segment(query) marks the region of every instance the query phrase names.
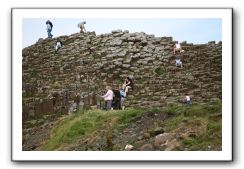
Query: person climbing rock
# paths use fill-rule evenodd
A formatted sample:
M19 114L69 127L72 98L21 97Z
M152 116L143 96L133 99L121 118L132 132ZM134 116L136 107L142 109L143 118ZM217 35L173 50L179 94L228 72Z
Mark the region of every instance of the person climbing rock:
M180 58L178 58L176 60L175 59L176 67L180 66L182 69L183 64L182 66L182 62Z
M80 33L85 33L86 31L85 26L84 26L86 23L86 21L82 21L84 22L80 22L77 26L78 26L79 29L80 27Z
M58 50L59 49L62 47L62 43L60 39L58 38L56 42L56 44L55 49L57 53Z
M53 36L51 33L53 26L52 22L49 20L46 21L47 29L48 37L50 40Z
M126 94L124 90L123 91L123 87L120 91L120 98L121 96L120 101L120 107L123 111L125 108L124 103L126 96Z
M174 56L176 52L176 51L180 51L180 53L184 52L184 49L183 51L181 46L180 43L176 42L173 49Z
M129 89L133 89L133 82L131 78L127 77L125 80L122 88L123 88L123 91L124 89L126 94L127 94Z
M114 96L113 90L112 92L111 87L107 86L106 89L107 91L105 95L101 96L103 99L104 97L104 99L106 103L106 110L111 110L112 106L113 94Z

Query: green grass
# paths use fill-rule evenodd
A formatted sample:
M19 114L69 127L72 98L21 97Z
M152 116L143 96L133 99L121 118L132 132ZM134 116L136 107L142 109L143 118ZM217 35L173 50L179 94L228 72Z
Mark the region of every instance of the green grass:
M221 149L222 127L222 123L221 116L217 116L214 118L210 116L221 113L221 109L222 107L220 102L214 102L216 103L211 103L203 105L199 105L195 104L191 105L189 109L175 105L167 107L166 111L175 115L169 119L164 123L164 127L166 132L171 132L187 124L187 129L192 130L196 130L196 137L189 137L185 138L182 142L188 149L194 151L198 150L202 150ZM176 114L177 110L181 112L180 114Z
M221 103L216 102L202 105L196 104L192 104L188 110L184 105L171 104L163 109L154 108L148 109L130 109L122 111L120 110L107 111L97 110L87 110L84 112L79 112L62 118L56 123L50 133L50 137L45 142L41 148L43 150L58 150L68 145L76 144L82 137L89 138L96 132L105 131L104 135L107 140L107 146L104 150L110 151L120 149L119 145L113 145L112 140L112 134L115 129L120 132L121 131L141 118L142 114L145 113L150 117L150 113L154 114L157 113L165 113L169 115L165 122L155 120L152 126L147 126L149 127L162 126L166 133L173 133L184 126L188 131L196 130L196 136L192 137L184 137L181 144L188 148L190 150L209 150L210 145L212 150L221 148L222 132L221 134L222 126L222 122L220 114L221 112Z
M168 105L165 109L165 112L169 115L175 115L180 112L183 111L183 110L184 109L176 104L172 104Z
M93 131L107 128L109 130L116 128L120 129L125 127L135 120L139 115L145 111L139 110L130 109L132 110L118 111L112 111L90 110L84 113L77 113L67 117L59 121L54 127L51 132L50 137L42 147L43 150L54 150L59 148L68 144L74 143L82 136L86 136L93 132Z

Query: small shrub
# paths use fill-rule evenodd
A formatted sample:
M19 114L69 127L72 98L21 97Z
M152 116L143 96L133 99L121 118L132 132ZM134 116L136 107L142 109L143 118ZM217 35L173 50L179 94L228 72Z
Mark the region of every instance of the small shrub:
M157 76L163 75L165 72L165 70L163 68L159 67L155 69L154 72L155 72Z

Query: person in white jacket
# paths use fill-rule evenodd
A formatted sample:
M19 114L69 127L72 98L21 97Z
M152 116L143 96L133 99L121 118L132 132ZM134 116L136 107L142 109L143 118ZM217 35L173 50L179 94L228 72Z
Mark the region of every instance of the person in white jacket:
M103 99L104 97L104 99L106 103L106 110L111 110L113 97L114 93L113 92L109 86L107 86L106 89L107 91L105 95L101 96Z
M85 33L86 31L85 27L86 21L84 21L79 23L78 23L77 27L80 28L80 33Z

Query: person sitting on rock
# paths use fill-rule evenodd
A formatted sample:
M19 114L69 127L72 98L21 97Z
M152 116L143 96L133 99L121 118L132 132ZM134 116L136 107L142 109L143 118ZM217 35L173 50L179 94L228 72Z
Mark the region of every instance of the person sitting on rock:
M178 58L176 60L175 59L176 67L180 66L182 69L183 64L182 66L182 62L180 58Z
M173 49L174 56L176 52L176 51L180 51L180 53L184 52L184 49L183 51L181 46L180 43L176 42Z
M48 19L46 23L47 27L48 37L50 40L53 36L51 33L53 26L52 22L49 20Z
M124 90L123 91L123 87L120 91L120 98L121 96L120 103L120 107L123 111L125 108L124 103L126 96L126 94Z
M122 87L126 94L128 93L129 88L132 89L133 87L133 83L131 78L127 77L124 82L124 83Z
M84 26L86 23L86 21L82 21L84 22L80 22L77 26L78 26L79 29L80 27L80 33L85 33L86 31L85 26Z
M60 49L62 47L62 43L60 39L57 39L55 49L57 53L58 49Z
M112 106L113 94L114 96L113 90L112 92L111 87L107 86L106 89L107 91L105 95L101 96L103 99L104 97L104 99L106 103L106 110L111 110Z

